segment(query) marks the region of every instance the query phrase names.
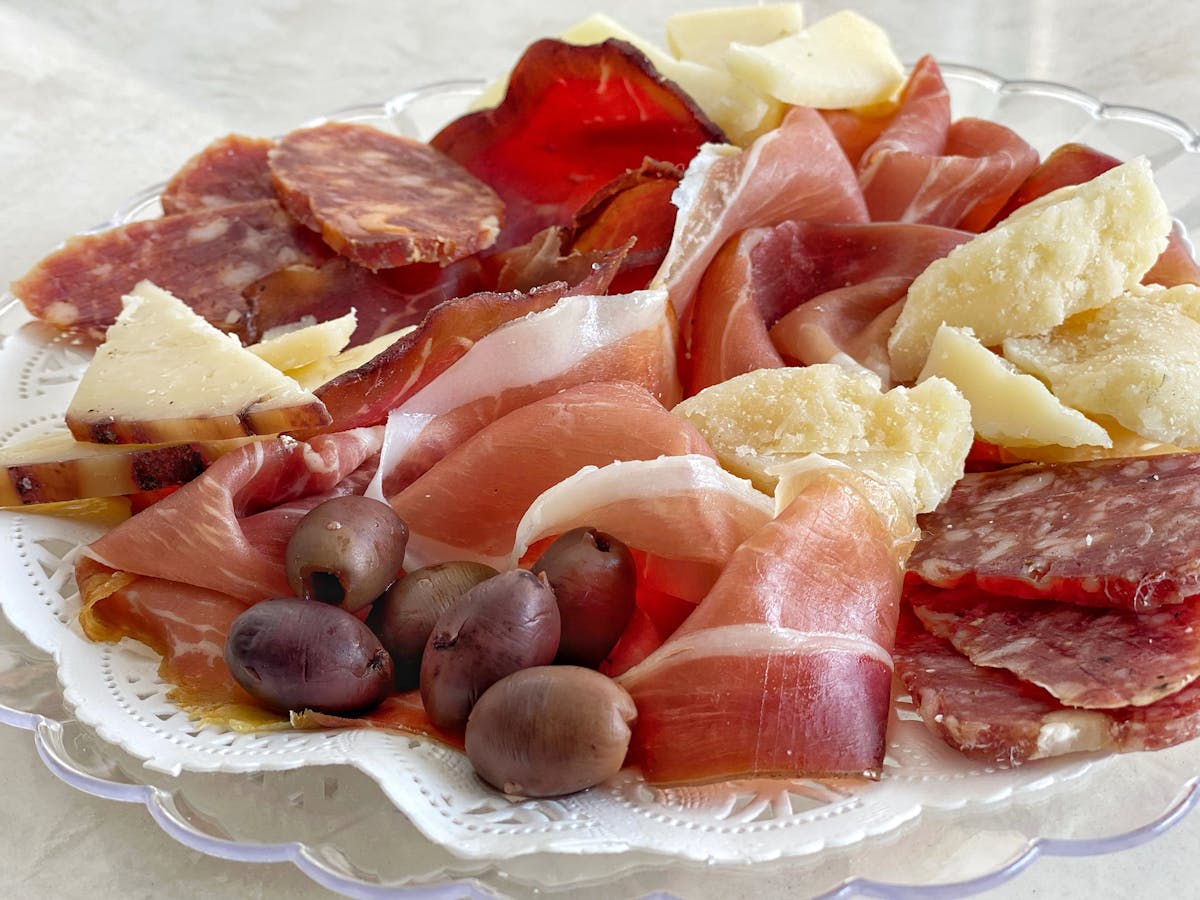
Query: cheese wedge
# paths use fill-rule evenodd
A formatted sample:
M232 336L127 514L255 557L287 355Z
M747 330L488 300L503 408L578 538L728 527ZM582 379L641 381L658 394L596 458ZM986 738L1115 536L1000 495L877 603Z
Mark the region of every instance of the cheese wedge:
M888 348L895 379L909 382L921 372L937 329L942 323L970 327L982 345L993 348L1009 337L1038 334L1055 327L1075 313L1102 306L1137 284L1165 248L1172 221L1145 159L1137 159L1117 167L1085 183L1056 190L1021 209L994 228L955 248L949 255L932 263L913 282L889 338ZM1081 407L1059 394L1070 405Z
M98 443L160 443L224 439L319 427L332 420L322 401L241 345L235 337L218 331L174 296L145 280L123 299L123 308L83 376L66 413L66 422L75 439Z
M723 56L732 43L756 46L767 44L801 31L804 23L802 3L763 3L753 6L737 6L687 11L672 15L666 20L665 31L667 47L676 58L716 68L724 68Z
M1076 410L1064 405L1039 379L1021 372L1010 362L982 346L968 328L942 325L936 333L927 362L917 380L918 384L932 377L942 377L953 383L970 404L973 428L980 438L1003 447L1017 447L1055 445L1066 447L1086 445L1109 447L1113 443L1106 430Z
M339 353L348 345L357 323L356 314L352 311L339 318L282 331L246 348L279 370L284 372L304 366Z
M294 369L287 370L286 374L296 380L303 389L313 390L341 375L358 368L376 356L405 335L416 329L414 325L381 336L365 344L344 350L339 353Z
M0 449L0 467L6 476L0 479L0 507L55 503L94 498L115 497L182 484L194 478L222 455L244 445L254 438L243 438L221 441L149 445L103 445L77 441L65 428L34 439Z
M872 21L850 10L844 10L821 20L800 32L760 46L733 43L724 56L725 65L734 75L763 93L787 104L833 109L869 106L891 100L904 83L905 70L892 48L886 32Z

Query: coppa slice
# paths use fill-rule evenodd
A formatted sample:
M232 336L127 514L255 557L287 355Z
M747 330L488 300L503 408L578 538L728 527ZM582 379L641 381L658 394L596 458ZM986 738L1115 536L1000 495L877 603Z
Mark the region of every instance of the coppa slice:
M1029 463L997 471L966 474L956 485L947 500L934 512L919 518L924 536L909 561L909 576L939 588L976 585L987 592L1016 597L1068 600L1096 606L1142 611L1200 596L1200 555L1194 514L1200 499L1200 454L1175 454L1132 459L1114 459L1058 464Z
M125 306L82 378L65 416L67 424L76 439L101 443L156 443L191 440L213 440L318 427L331 421L323 404L310 392L198 316L172 295L145 281L125 298Z

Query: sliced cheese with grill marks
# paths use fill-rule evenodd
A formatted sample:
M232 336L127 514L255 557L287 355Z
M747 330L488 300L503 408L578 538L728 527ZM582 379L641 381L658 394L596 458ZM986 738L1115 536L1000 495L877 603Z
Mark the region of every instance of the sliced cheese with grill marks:
M332 420L323 403L292 379L204 320L177 298L146 280L123 298L123 308L84 374L65 415L68 427L77 440L106 444L159 443L225 439L321 427Z

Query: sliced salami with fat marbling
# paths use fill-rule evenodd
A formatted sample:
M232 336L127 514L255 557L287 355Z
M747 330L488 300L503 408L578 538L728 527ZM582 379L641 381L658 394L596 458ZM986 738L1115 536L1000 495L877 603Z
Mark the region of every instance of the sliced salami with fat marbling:
M231 134L216 140L188 160L184 165L167 183L159 200L165 215L192 212L259 200L276 198L267 161L267 155L274 142L268 139Z

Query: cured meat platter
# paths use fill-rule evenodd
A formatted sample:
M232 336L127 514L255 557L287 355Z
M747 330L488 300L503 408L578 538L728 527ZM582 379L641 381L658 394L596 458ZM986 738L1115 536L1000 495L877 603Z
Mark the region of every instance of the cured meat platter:
M133 642L93 644L74 626L78 597L70 574L76 550L103 530L103 523L5 511L0 519L7 537L0 559L4 583L19 587L3 596L3 609L16 630L4 629L3 655L25 664L5 666L0 684L4 721L35 730L47 764L69 782L100 795L146 802L169 832L194 847L243 859L293 859L321 882L351 893L370 885L419 885L461 880L475 891L518 884L605 894L616 880L642 891L660 887L683 896L710 884L793 883L800 876L812 894L858 886L959 882L964 889L986 887L1012 870L1041 840L1064 841L1062 852L1103 852L1163 829L1191 807L1200 758L1188 743L1156 754L1074 756L1007 769L974 764L945 747L921 726L902 698L897 705L883 777L877 784L845 786L804 780L743 782L695 788L653 788L627 773L586 794L553 801L512 801L480 788L459 754L429 740L361 731L246 735L196 725L168 699L154 656ZM1173 120L1143 111L1108 108L1071 89L1040 83L1009 83L976 69L943 67L956 111L1006 123L1043 150L1077 139L1122 157L1145 153L1154 164L1173 212L1196 208L1188 189L1199 166L1195 135ZM88 358L70 340L36 324L10 300L0 313L0 369L7 387L0 432L5 440L46 429L66 403ZM479 86L449 83L402 94L380 107L363 107L331 117L373 122L422 138L464 106ZM110 225L152 215L159 191L151 188L118 211ZM1009 835L982 852L971 840L980 829ZM942 862L963 858L958 870ZM1196 234L1200 221L1182 222Z

